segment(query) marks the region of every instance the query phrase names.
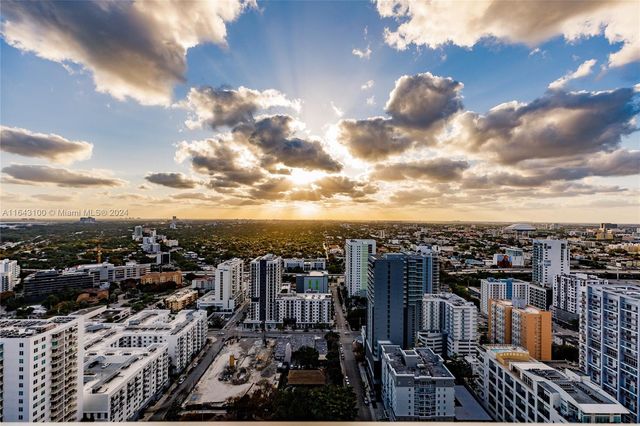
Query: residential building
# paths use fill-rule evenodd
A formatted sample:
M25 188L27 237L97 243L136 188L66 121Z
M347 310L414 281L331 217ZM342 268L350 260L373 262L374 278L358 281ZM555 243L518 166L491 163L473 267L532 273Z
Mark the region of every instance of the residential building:
M538 239L540 240L533 240L532 261L532 282L548 287L552 287L556 275L567 274L570 272L570 260L569 249L567 240Z
M431 348L434 352L451 357L458 356L465 356L474 354L478 338L477 327L478 317L478 311L474 303L466 301L461 297L451 293L442 293L438 294L424 294L422 301L423 309L421 330L418 334L418 340L424 346Z
M243 285L244 279L244 263L242 259L237 258L233 258L218 265L216 273L216 284L215 289L216 299L224 310L233 311L244 302L246 293Z
M591 382L589 378L569 369L561 371L547 364L532 359L526 349L509 345L488 345L480 347L482 374L479 380L485 407L497 422L546 423L620 423L623 417L628 411L620 404Z
M326 259L324 258L307 259L299 258L284 258L283 261L283 266L284 270L289 271L302 271L306 272L313 271L321 271L326 270Z
M143 227L139 225L138 225L134 227L134 231L132 235L132 239L135 241L138 241L142 239L143 237Z
M592 381L617 400L630 411L627 422L640 423L640 331L640 286L636 285L607 283L607 285L587 283L585 287L580 287L580 368L590 376Z
M282 283L282 258L272 254L268 254L252 260L250 265L251 277L251 284L250 293L251 301L249 307L249 311L245 324L251 327L261 327L272 328L276 326L278 321L276 298Z
M155 284L163 284L169 282L175 282L177 286L182 286L183 282L183 277L181 271L169 271L165 272L154 272L148 273L144 275L140 278L140 285Z
M529 283L521 280L512 278L500 279L490 277L481 280L480 299L480 309L482 314L488 316L489 300L501 300L505 299L519 301L528 302L528 293Z
M96 264L88 264L78 265L74 267L65 269L62 273L77 272L85 272L92 276L94 285L98 285L105 282L111 283L116 282L120 282L129 279L138 280L143 276L151 272L151 264L139 264L136 262L128 262L124 265L117 266L107 262Z
M0 344L3 348L3 366L1 396L4 422L70 422L79 421L82 417L82 386L83 350L82 346L83 330L82 319L77 317L54 317L44 320L0 320Z
M547 287L533 283L530 283L528 289L528 304L542 310L549 310L552 305L553 301L553 291L552 287Z
M111 422L135 421L146 406L161 395L162 391L169 385L169 362L168 347L166 343L154 343L144 348L112 348L107 352L101 351L87 353L85 359L83 403L83 421Z
M94 323L87 326L85 337L84 346L86 352L109 352L114 348L147 348L156 343L167 343L171 368L176 372L181 373L193 358L202 348L206 344L208 324L206 311L196 310L182 310L174 314L167 310L144 310L131 317L124 323Z
M580 273L573 273L571 274L564 274L556 275L553 286L553 297L552 302L554 319L568 323L574 321L578 321L579 307L578 303L579 299L580 289L584 288L589 284L607 284L607 280L598 278L597 276Z
M391 421L454 421L455 396L454 392L455 378L445 366L441 357L435 354L429 348L419 348L404 350L399 345L381 345L382 369L382 401Z
M214 269L213 274L201 276L198 276L192 279L191 284L191 288L195 290L210 291L215 290L215 283L216 279L215 272L215 267Z
M20 279L20 268L16 260L2 259L0 262L0 292L13 291L15 285L19 283Z
M488 338L490 343L511 344L525 348L533 358L542 361L551 360L552 338L552 323L551 312L542 310L529 305L525 306L516 304L508 300L491 300L488 322Z
M328 278L328 273L325 271L312 271L307 274L301 274L296 276L296 292L301 293L311 292L314 293L329 293Z
M375 240L369 239L348 239L345 243L345 284L349 297L360 296L366 297L367 293L368 271L367 273L369 255L376 255L376 244Z
M181 289L164 299L165 307L169 309L173 312L177 312L182 310L186 308L194 303L198 300L198 292L194 290L188 289Z
M276 301L278 309L278 322L283 324L288 323L303 327L312 327L318 324L333 324L332 305L331 294L325 293L305 293L301 294L291 293L282 293L277 296Z
M62 273L55 270L48 270L36 272L26 277L23 281L23 293L25 298L30 301L43 300L49 295L59 293L67 290L73 290L91 288L94 286L94 281L92 276L84 272L72 272Z
M389 342L405 348L411 348L416 346L416 338L422 324L422 301L424 294L432 292L434 273L438 269L433 267L433 263L438 261L432 255L413 252L405 253L387 253L379 255L372 255L369 259L367 293L368 301L365 350L369 371L376 383L380 379L380 360L379 347L382 342Z

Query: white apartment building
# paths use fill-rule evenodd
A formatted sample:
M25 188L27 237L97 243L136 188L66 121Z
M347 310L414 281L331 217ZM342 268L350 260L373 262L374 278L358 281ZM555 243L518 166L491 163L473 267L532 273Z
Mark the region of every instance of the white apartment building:
M274 328L278 322L276 296L279 292L282 284L282 258L272 254L268 254L251 261L250 266L251 275L250 290L251 302L250 300L249 310L245 324L251 327L258 327L264 324L265 328Z
M46 320L0 320L0 343L3 349L3 373L0 398L3 402L3 422L68 422L79 421L82 417L82 390L83 380L82 371L83 349L82 345L83 331L82 317L54 317Z
M424 294L423 299L423 310L421 330L427 334L420 332L417 340L437 353L451 357L458 355L461 356L472 355L475 351L478 338L477 327L478 317L478 311L475 305L452 293L442 293L438 294Z
M526 304L528 303L529 293L529 283L521 280L512 278L502 279L489 278L481 280L481 299L480 303L481 313L486 316L488 316L489 300L505 300L522 301Z
M224 308L232 311L242 304L245 298L244 279L243 273L244 263L242 259L237 258L233 258L222 263L217 266L216 279L216 285L215 292L217 300L221 302Z
M151 272L151 264L139 264L136 262L127 262L125 265L117 266L107 262L97 264L85 264L65 269L63 273L78 272L84 272L90 274L93 278L95 285L105 282L111 283L123 281L129 279L133 279L138 280L143 276Z
M278 294L276 301L278 308L278 322L282 324L286 320L295 320L296 326L313 326L316 324L332 324L333 322L331 294L326 293L305 293L301 294L291 293Z
M6 259L2 259L0 262L0 291L3 292L8 291L12 291L16 284L18 284L20 280L20 268L17 262L18 261Z
M580 289L580 368L590 376L591 380L612 396L631 412L624 421L640 424L640 320L640 286L616 283L605 284L588 284Z
M111 348L107 351L89 352L85 354L83 406L84 420L103 422L116 422L135 421L143 409L162 392L169 383L169 362L168 347L166 343L156 343L144 348Z
M173 315L169 310L144 310L131 317L124 323L97 323L88 325L86 335L84 348L88 352L109 351L113 348L145 348L156 343L166 343L171 366L178 372L183 371L196 354L202 349L206 342L208 325L206 312L197 310L183 310Z
M567 274L570 272L570 260L569 249L567 240L538 239L540 240L533 240L532 261L532 282L540 284L546 287L552 287L556 275Z
M301 270L306 272L311 271L319 271L326 270L326 259L324 258L307 259L301 258L284 258L283 261L283 266L285 270L294 269L298 268Z
M369 256L376 253L376 242L372 239L348 239L345 243L345 284L349 297L358 296L365 296L367 292L368 272L368 260Z
M485 407L497 422L546 423L621 423L623 416L629 411L591 382L588 378L568 369L561 371L547 364L537 361L530 357L528 352L520 347L508 345L487 345L480 347L480 356L482 368L482 375L477 382L483 387L482 393Z
M573 273L571 274L564 274L556 275L553 285L553 295L552 302L554 318L559 319L569 318L570 319L577 319L579 311L579 299L580 289L585 287L590 284L594 285L603 284L607 284L607 280L598 278L597 276L580 273Z
M217 269L213 268L212 274L202 276L198 276L191 280L191 285L192 289L197 290L211 291L215 289L216 278L215 273Z
M444 365L442 358L427 348L418 348L410 350L403 350L399 345L381 345L382 373L382 401L391 421L452 421L454 417L455 395L454 390L455 378Z

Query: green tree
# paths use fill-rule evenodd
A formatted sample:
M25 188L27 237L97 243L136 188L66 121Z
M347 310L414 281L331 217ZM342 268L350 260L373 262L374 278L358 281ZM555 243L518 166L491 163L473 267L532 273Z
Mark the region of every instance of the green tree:
M307 346L303 346L292 354L292 358L295 363L301 366L306 369L313 369L318 368L319 364L319 354L317 350L313 348Z

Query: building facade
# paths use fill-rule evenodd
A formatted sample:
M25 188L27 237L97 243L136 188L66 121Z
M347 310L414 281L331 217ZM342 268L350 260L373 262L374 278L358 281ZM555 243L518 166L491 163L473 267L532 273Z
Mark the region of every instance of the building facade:
M418 335L419 343L428 347L438 354L445 354L450 357L471 355L475 353L478 337L477 329L478 311L475 305L452 293L442 293L438 294L425 294L422 301L423 307L421 331Z
M312 271L307 274L302 275L302 274L296 276L296 291L299 293L304 293L308 292L315 293L329 293L328 275L326 271Z
M502 279L491 278L481 279L481 288L480 307L481 313L486 316L488 315L489 303L490 300L508 300L521 301L528 304L529 287L529 283L521 280L512 278Z
M216 301L219 302L223 310L233 311L244 302L246 293L243 285L244 281L244 263L242 259L237 258L233 258L218 265L216 273L216 278L215 291Z
M143 276L151 272L151 264L139 264L136 262L129 262L124 265L117 266L107 262L97 264L89 264L79 265L71 268L67 268L63 273L72 272L84 272L90 274L93 278L94 285L98 285L105 282L111 283L116 282L120 282L129 279L139 280Z
M301 294L287 293L277 295L278 317L278 322L282 324L288 323L303 327L312 327L318 324L325 324L329 325L333 324L332 305L331 295L327 293L307 293Z
M182 289L164 299L165 307L173 312L177 312L182 310L195 303L198 299L198 292L194 290L188 289Z
M54 317L46 320L0 320L0 343L3 349L3 372L1 393L0 398L3 402L3 422L73 422L82 419L83 349L83 328L82 319L78 317Z
M8 259L2 259L0 262L0 292L13 291L15 285L20 282L20 268L17 261Z
M376 254L376 244L375 240L367 239L348 239L345 243L345 284L349 297L362 296L366 297L367 293L368 274L367 270L368 266L368 259L370 255Z
M550 310L553 302L553 291L552 287L547 287L533 283L530 283L528 287L528 304L542 310Z
M454 390L455 378L444 365L442 358L427 348L420 348L404 350L399 345L382 345L381 349L382 367L382 401L391 421L452 421L455 416L455 395Z
M625 421L640 423L640 331L639 317L640 313L640 286L610 283L606 285L600 284L588 284L580 289L580 368L590 376L592 381L617 400L631 412Z
M182 286L183 282L183 277L181 271L169 271L165 272L154 272L148 273L144 275L140 278L140 285L155 284L162 284L170 282L175 282L178 286Z
M25 298L30 301L37 300L43 300L49 295L68 290L74 290L90 288L94 287L94 281L92 276L84 272L74 272L62 273L55 270L35 272L23 280L23 293Z
M532 282L548 287L552 287L556 275L565 274L570 273L570 257L568 244L567 240L561 240L542 239L538 240L533 240L532 259Z
M578 320L579 308L579 300L580 290L588 285L607 284L607 280L596 277L598 276L579 273L574 273L570 274L564 274L556 275L553 285L552 308L554 319L566 322L574 321Z
M250 300L249 311L245 324L251 327L256 327L263 326L267 328L272 328L276 326L278 322L276 295L280 292L280 288L282 284L282 259L272 254L268 254L251 261L250 268L251 273L250 292L251 302Z
M516 346L504 345L489 345L481 347L480 353L482 374L478 383L482 386L482 393L485 407L497 422L543 423L620 423L628 411L620 404L592 383L588 378L568 369L560 371L549 365L532 359L526 350Z

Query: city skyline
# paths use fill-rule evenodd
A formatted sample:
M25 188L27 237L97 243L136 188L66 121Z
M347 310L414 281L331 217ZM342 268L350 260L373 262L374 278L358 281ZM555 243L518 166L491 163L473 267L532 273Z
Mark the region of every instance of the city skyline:
M487 0L467 3L465 7L442 7L442 3L368 2L102 2L3 2L0 51L3 59L0 71L2 214L27 209L126 209L126 217L204 219L219 218L517 222L640 223L640 143L637 121L640 110L640 35L636 27L640 4L634 1L596 2L511 3ZM74 219L53 214L47 219Z

